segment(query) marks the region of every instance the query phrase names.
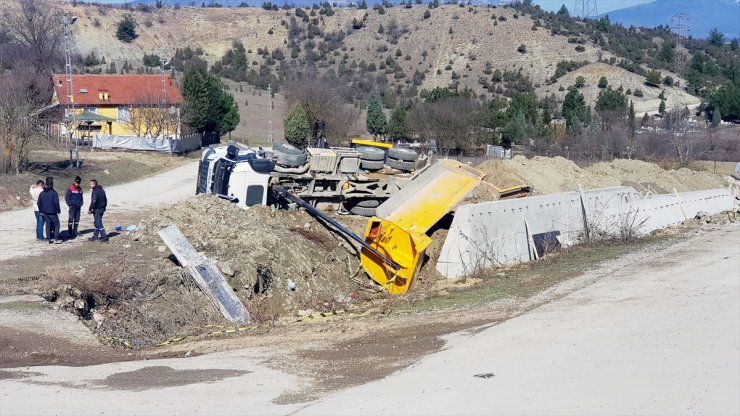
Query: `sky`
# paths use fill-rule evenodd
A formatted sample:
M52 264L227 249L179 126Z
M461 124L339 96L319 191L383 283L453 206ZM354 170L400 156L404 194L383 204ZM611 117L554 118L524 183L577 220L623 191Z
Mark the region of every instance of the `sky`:
M613 10L625 8L640 4L648 3L654 0L596 0L599 15ZM552 11L558 11L562 5L565 5L568 10L572 12L575 6L576 0L534 0L534 3L539 5L543 10Z

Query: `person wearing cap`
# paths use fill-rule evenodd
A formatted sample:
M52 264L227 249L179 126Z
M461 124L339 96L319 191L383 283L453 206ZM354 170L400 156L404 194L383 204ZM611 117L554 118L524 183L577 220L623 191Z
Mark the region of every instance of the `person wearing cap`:
M44 181L39 180L34 184L32 184L29 190L32 200L36 222L36 241L44 241L44 228L45 222L44 218L38 209L38 202L39 196L43 190L44 186Z
M68 207L68 235L70 239L76 238L78 233L78 227L80 219L80 213L83 202L83 191L80 186L81 180L80 176L76 176L72 184L65 192L65 201Z
M91 190L91 202L88 211L89 214L93 214L94 218L94 223L95 229L93 235L89 240L92 241L108 242L108 237L103 224L102 219L107 207L107 199L106 194L102 186L98 184L97 180L94 179L89 181L89 186Z
M46 231L49 244L62 242L59 235L60 229L60 225L58 215L61 211L59 201L59 197L53 186L53 177L47 177L43 191L39 194L37 205L39 211L44 218L46 225Z

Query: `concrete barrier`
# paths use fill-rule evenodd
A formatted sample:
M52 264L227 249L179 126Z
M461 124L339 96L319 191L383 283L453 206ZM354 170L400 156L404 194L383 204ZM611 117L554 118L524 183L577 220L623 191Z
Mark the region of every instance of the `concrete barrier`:
M702 211L712 214L733 209L734 201L729 191L722 189L667 195L657 195L650 198L642 198L634 188L627 187L608 188L466 205L458 208L437 262L437 269L443 275L449 278L461 277L487 268L537 259L552 248L572 245L589 236L616 237L626 234L639 235L682 222Z

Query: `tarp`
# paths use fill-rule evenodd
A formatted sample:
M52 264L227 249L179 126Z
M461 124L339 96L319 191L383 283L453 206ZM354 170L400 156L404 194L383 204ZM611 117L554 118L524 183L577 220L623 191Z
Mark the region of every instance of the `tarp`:
M94 148L121 149L151 151L155 151L171 153L183 153L197 149L201 147L201 139L200 135L192 135L183 137L179 139L167 138L155 138L131 136L110 135L98 134L92 137Z

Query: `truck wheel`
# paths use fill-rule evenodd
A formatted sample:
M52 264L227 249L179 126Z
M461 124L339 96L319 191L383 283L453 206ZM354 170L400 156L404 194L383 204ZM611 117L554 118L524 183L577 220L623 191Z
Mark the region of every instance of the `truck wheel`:
M384 161L382 160L368 160L362 159L361 158L360 163L361 168L370 171L376 171L382 169L384 166Z
M354 205L355 207L370 208L375 208L379 206L380 205L380 201L375 199L367 199L365 200L361 200L357 201Z
M290 154L279 152L275 152L276 157L276 164L281 166L288 167L301 167L306 163L307 157L305 154Z
M273 147L273 151L279 153L295 155L303 155L304 151L288 143L276 143Z
M405 161L388 158L387 162L388 166L395 169L408 172L412 171L416 169L416 161Z
M388 157L399 160L412 162L417 160L419 156L414 150L406 148L394 148L396 147L388 149Z
M360 153L360 158L365 160L372 161L384 161L386 156L385 153L386 152L381 149L373 147L367 146L358 146L355 150Z
M355 206L350 209L350 213L361 216L368 217L374 216L376 212L376 208L369 208L357 206Z

